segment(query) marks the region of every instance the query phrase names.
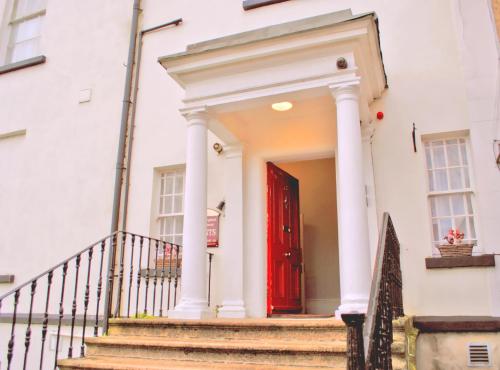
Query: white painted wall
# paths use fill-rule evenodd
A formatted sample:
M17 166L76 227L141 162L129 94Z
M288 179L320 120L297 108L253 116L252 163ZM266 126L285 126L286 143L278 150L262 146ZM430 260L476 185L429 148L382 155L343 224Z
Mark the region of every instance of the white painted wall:
M376 123L377 128L373 141L376 192L379 220L384 210L391 213L401 241L406 311L410 314L492 314L491 291L489 287L492 283L489 269L460 269L441 271L426 271L424 260L431 252L423 152L413 153L411 139L411 128L414 121L418 127L417 135L447 131L471 129L471 139L475 141L468 115L466 87L452 1L401 3L370 1L313 1L297 0L244 12L239 1L217 0L210 3L144 1L144 24L145 28L179 17L185 20L180 27L159 31L145 37L144 47L136 145L133 180L135 184L129 225L134 229L147 228L149 207L140 200L143 187L151 188L151 184L143 184L144 172L150 172L151 167L183 162L184 121L177 112L184 93L156 63L157 57L183 51L188 44L304 17L350 8L355 14L374 10L379 18L381 44L389 87L382 98L371 106L372 114L381 109L385 114L385 120ZM263 316L265 307L265 182L264 161L280 154L249 147L245 154L247 170L246 204L245 288L249 315ZM482 227L493 231L494 227L484 225L483 218L494 221L499 211L478 209ZM474 158L474 171L496 176L482 161ZM458 279L468 282L465 286L455 284ZM168 145L168 152L154 149ZM446 293L449 297L445 302L440 298ZM484 202L489 202L491 192L485 197Z
M15 130L26 129L26 135L0 140L0 274L13 273L18 285L109 233L118 135L132 8L132 1L108 2L104 3L94 0L81 2L48 0L41 43L43 54L48 58L44 64L0 75L0 134ZM79 103L79 92L84 89L92 89L91 102ZM13 284L0 286L0 294L13 288ZM2 0L0 4L0 20L6 3Z
M423 2L396 2L368 0L295 0L244 12L239 0L181 1L143 0L142 27L148 28L179 17L184 18L184 24L145 35L140 77L127 230L147 234L154 229L151 213L154 168L182 164L185 160L185 121L178 111L182 104L183 92L156 61L159 56L181 51L189 44L282 22L350 8L355 13L374 11L378 13L383 56L389 87L381 98L371 106L372 113L383 110L386 118L378 123L373 142L376 195L379 220L383 211L391 212L402 247L405 310L409 314L455 315L499 315L499 269L458 269L438 271L426 271L424 260L431 252L423 152L418 140L418 153L412 153L411 124L416 123L418 135L469 129L471 138L481 243L486 251L499 253L495 226L499 224L500 179L490 152L494 123L498 116L495 109L497 91L496 78L498 61L497 48L492 51L493 29L489 24L486 1L458 0ZM26 136L0 140L0 273L14 273L18 283L106 234L109 230L115 161L131 12L131 2L58 2L51 0L48 4L42 45L48 60L45 64L0 76L0 133L26 128ZM320 148L307 145L299 148L281 141L279 148L245 148L245 295L249 316L265 315L266 258L265 211L265 161L334 149L325 141ZM223 196L221 159L209 148L209 207L215 207ZM79 90L92 88L92 101L78 105ZM214 284L225 278L215 256ZM217 288L214 293L215 304L221 301L221 292ZM209 147L219 139L210 136ZM223 253L223 246L216 253Z

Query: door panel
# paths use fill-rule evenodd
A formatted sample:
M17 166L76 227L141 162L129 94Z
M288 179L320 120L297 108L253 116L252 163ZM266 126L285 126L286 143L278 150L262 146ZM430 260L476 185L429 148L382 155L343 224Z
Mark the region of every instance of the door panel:
M268 185L268 304L268 315L277 312L297 312L301 310L301 267L302 259L300 247L299 226L299 181L273 164L268 161L267 165Z

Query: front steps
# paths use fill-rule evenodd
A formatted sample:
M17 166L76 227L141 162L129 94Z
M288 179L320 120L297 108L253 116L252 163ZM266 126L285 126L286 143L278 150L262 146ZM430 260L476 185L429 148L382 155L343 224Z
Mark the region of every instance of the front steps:
M127 370L138 369L142 370L191 369L277 370L296 369L334 369L338 370L346 368L346 331L343 322L333 319L249 319L239 320L223 319L199 321L163 319L119 319L110 321L109 336L87 339L87 357L83 359L63 360L59 361L60 370L105 369ZM394 369L404 369L404 334L401 328L395 328L394 359Z

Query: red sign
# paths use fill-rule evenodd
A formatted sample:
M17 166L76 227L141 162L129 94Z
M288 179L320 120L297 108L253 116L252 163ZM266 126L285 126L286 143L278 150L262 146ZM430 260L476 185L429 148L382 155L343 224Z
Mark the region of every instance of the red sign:
M218 215L216 216L207 216L207 247L218 247L219 245L219 217Z

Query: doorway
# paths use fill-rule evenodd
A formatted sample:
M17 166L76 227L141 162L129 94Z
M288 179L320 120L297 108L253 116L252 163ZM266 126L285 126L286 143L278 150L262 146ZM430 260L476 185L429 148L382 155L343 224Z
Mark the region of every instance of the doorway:
M268 315L288 313L305 313L311 315L333 315L340 302L340 290L337 213L335 168L334 157L318 159L268 164L268 281ZM296 228L287 229L287 217L294 217L298 222ZM286 186L288 180L295 185L288 185L292 193L280 192L280 187ZM285 198L285 195L298 197L296 209L289 198ZM288 216L284 203L289 203L292 214ZM284 259L280 256L290 252L295 254ZM285 217L280 219L280 211ZM287 301L285 305L280 304Z

